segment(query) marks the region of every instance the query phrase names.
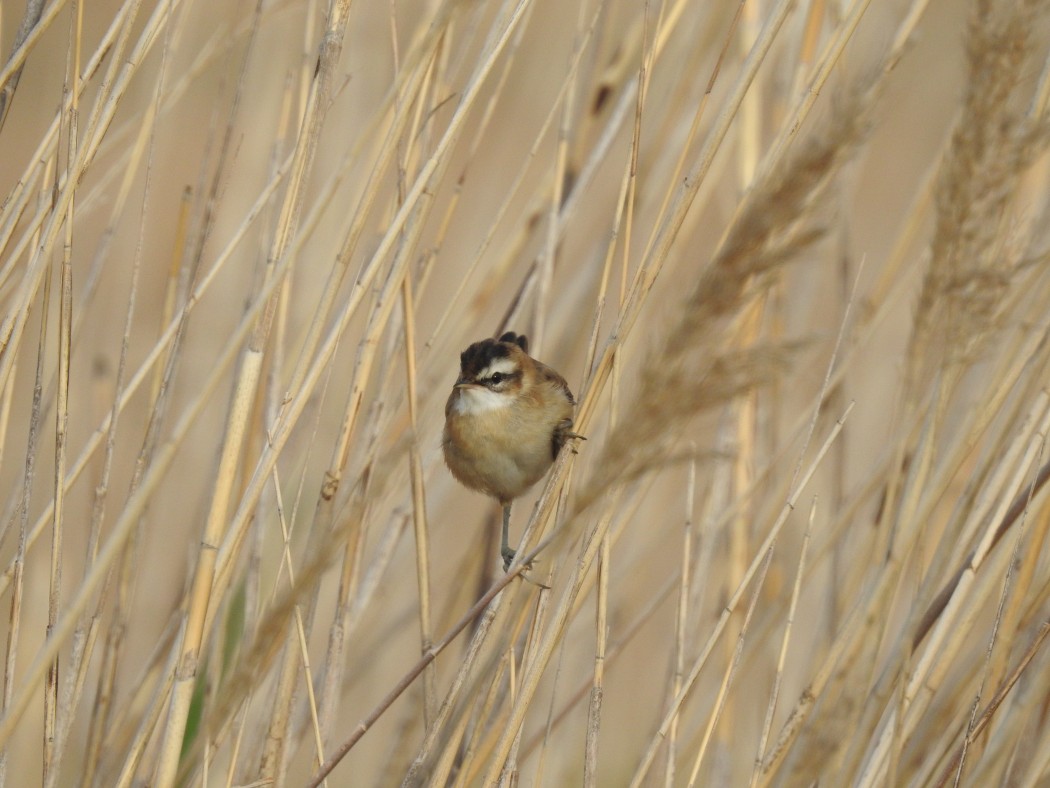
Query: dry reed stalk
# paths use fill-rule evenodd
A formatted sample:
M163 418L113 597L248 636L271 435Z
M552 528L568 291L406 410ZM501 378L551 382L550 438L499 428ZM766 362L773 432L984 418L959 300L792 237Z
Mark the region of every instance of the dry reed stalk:
M913 489L919 489L918 485L914 485L916 486L913 486ZM920 522L922 521L920 517L919 519L918 519L915 521ZM934 489L937 489L936 485L935 484Z
M818 500L814 497L805 533L792 592L776 667L775 677L759 742L750 784L753 786L757 784L764 759L774 716L779 698L789 644L795 619L802 581L804 573Z
M1030 362L1035 349L1044 345L1038 338L1029 336L1027 349L1013 358L1004 359L1004 369L990 378L999 383L988 399L988 404L975 412L976 422L968 433L960 433L955 444L946 451L942 469L931 484L932 490L943 490L950 479L957 473L965 455L972 450L973 436L981 436L989 428L1009 393L1018 391L1018 383L1028 371L1033 374L1032 383L1039 378L1038 370L1045 367L1046 358L1032 370ZM863 606L857 605L843 624L840 634L811 684L803 695L781 733L781 741L767 759L763 768L768 771L786 751L788 744L798 733L805 716L811 711L815 699L840 692L827 687L827 683L837 672L840 677L847 672L842 666L848 643L855 647L859 640L855 627L860 625ZM939 494L930 495L917 516L921 522L929 521ZM932 621L929 610L924 618L926 622L916 625L920 637L924 637ZM876 591L868 604L876 605L882 591ZM894 669L887 669L883 675L890 681L895 674ZM824 725L840 725L837 721L829 720ZM891 579L892 575L883 573L883 581ZM810 745L803 743L795 746L805 748ZM873 704L871 708L881 708L880 704ZM949 539L949 544L955 544L955 539ZM842 525L851 520L843 518ZM940 609L933 605L931 611Z
M719 719L721 706L725 697L725 693L738 662L743 644L743 638L758 598L757 589L760 589L771 560L778 530L786 521L785 510L778 522L773 527L763 544L761 553L764 557L759 577L759 581L750 606L741 624L736 633L737 646L727 667L716 703L715 711L706 728L689 779L691 783L695 782L700 763L713 730L713 724ZM817 399L818 405L823 402L827 393L832 371L836 364L838 353L849 320L850 312L848 304L847 309L841 326L838 339L830 359L820 395ZM758 555L755 560L747 567L738 580L733 592L734 599L738 599L743 590L754 576ZM792 475L790 497L795 499L801 490L799 483L802 470L801 457ZM809 426L809 430L803 445L803 455L816 425L817 416L815 412ZM673 712L681 703L685 696L681 685L674 695ZM698 673L698 668L703 665L702 661L690 670L688 685L692 685L695 681ZM757 776L757 766L761 761L761 753L764 748L764 741L759 747L759 756L756 760L756 770L752 774L752 783ZM644 775L646 766L635 775L633 782L637 784ZM671 713L670 718L670 724L677 724L677 713ZM645 757L651 763L652 746ZM720 626L727 621L727 617L723 614ZM666 718L661 730L668 727L668 719ZM709 649L714 642L710 641L705 649ZM827 450L827 443L821 453ZM777 690L774 686L774 698ZM732 603L727 609L731 611ZM793 508L793 504L789 504L789 508ZM802 573L799 569L799 579ZM762 735L767 736L768 731ZM847 412L852 408L852 403ZM811 470L808 475L813 475Z
M413 519L416 545L420 608L420 652L425 654L432 644L430 557L429 537L426 516L424 480L418 440L414 439L409 451L409 456L413 503ZM407 395L412 434L418 435L418 412L417 378L415 362L416 346L411 277L407 274L402 281L402 295ZM435 713L436 670L430 665L424 674L424 725L428 727Z
M12 51L0 74L0 125L2 129L11 105L22 71L27 54L37 38L41 35L61 7L61 3L53 3L49 8L49 16L43 20L44 0L29 0L18 28L12 46Z
M587 740L584 763L584 785L590 788L597 785L598 762L598 750L605 677L605 663L608 647L608 587L611 570L611 558L610 539L608 535L602 541L602 548L599 556L598 573L598 586L595 627L597 640L594 659L595 664L594 675L588 706ZM548 732L551 726L548 719Z
M55 519L52 541L53 560L52 577L52 591L50 595L49 627L54 625L60 616L62 575L65 503L62 491L65 474L69 411L68 386L72 313L72 269L68 258L72 249L72 237L67 235L65 259L63 263L63 286L59 353L63 363L64 372L60 370L56 414L59 420L56 426ZM54 695L54 709L45 709L46 731L45 785L55 785L58 778L51 764L61 759L69 722L80 694L84 656L92 651L97 633L97 622L90 622L75 634L64 685L60 687L59 658L53 660L48 677L48 695Z
M17 511L19 515L19 535L11 575L12 592L4 666L4 688L2 708L5 715L10 714L15 684L14 680L23 609L25 558L28 545L28 518L29 498L35 476L36 448L41 420L42 381L48 322L46 310L41 316L37 353L37 360L30 418L28 428L26 460ZM5 745L0 745L0 777L6 777L8 749ZM44 282L44 298L50 295L51 279L49 275Z
M75 188L94 155L124 93L136 65L148 50L158 30L165 20L163 3L148 22L138 43L125 64L123 56L130 39L132 13L126 18L116 42L114 55L100 91L100 95L88 118L83 139L78 146L75 158L68 164L66 177L59 190L40 238L19 287L15 300L17 307L6 315L0 327L0 334L9 352L0 353L0 384L6 385L13 361L13 353L9 348L17 347L28 315L30 301L38 289L41 275L52 252L71 205ZM69 107L63 102L61 118ZM117 74L118 64L125 65Z
M1012 189L1031 156L1035 139L1023 115L1010 109L1018 72L1028 56L1027 33L1034 20L1035 6L1008 9L976 4L971 19L969 52L972 77L965 110L944 165L938 201L939 218L931 248L931 264L921 296L906 381L909 398L923 375L922 366L932 363L921 356L917 347L945 371L940 386L940 401L919 453L919 473L909 482L901 501L900 522L914 523L912 510L933 458L929 448L936 438L944 407L957 381L960 370L971 364L995 332L1010 283L1011 255L1003 252L1003 223L987 219L1004 215ZM868 764L865 779L873 779L888 750L900 751L900 739L890 746L886 731L896 730L896 737L907 735L906 727L884 726L874 760ZM899 720L912 702L911 690L901 695L900 706L894 717ZM909 684L928 670L920 662ZM923 659L928 662L936 652L933 644L926 649ZM932 326L939 327L936 339L932 336ZM919 710L911 708L912 720Z
M245 219L229 243L217 257L215 263L196 284L177 316L166 324L163 332L129 382L118 404L118 409L121 413L169 347L177 347L189 316L231 259L235 250L247 231L259 216L280 183L291 160L286 160L249 210ZM65 481L66 488L70 488L86 469L93 453L109 430L112 423L112 414L107 414L88 440L76 461L72 464ZM181 424L183 430L192 423L194 411L199 410L207 400L207 394L222 380L221 376L237 351L236 347L228 346L220 359L216 361L209 383L205 384L198 401L188 408ZM43 531L53 512L53 502L49 502L29 532L28 542L31 546ZM233 337L244 337L251 326L251 318L260 307L258 301L248 312ZM12 571L10 565L0 577L0 591L5 590ZM169 376L173 360L170 355L164 377ZM183 431L176 428L175 433Z
M275 293L268 301L253 330L247 353L240 366L217 475L216 484L205 525L188 608L169 713L155 779L159 786L170 786L175 780L205 632L205 621L212 596L219 547L227 532L227 513L251 404L259 382L263 353L276 303ZM329 12L328 25L318 56L318 62L293 157L289 183L285 192L267 263L264 282L275 277L274 269L284 256L295 233L304 198L304 184L311 171L318 138L327 109L334 69L340 55L350 2L332 3Z
M800 477L792 496L788 500L737 588L721 614L698 658L691 667L681 692L677 695L671 708L663 719L658 734L651 742L632 780L633 785L639 784L652 764L658 739L668 727L696 681L712 650L750 582L759 568L760 558L764 557L772 546L779 532L787 521L789 513L793 510L798 496L805 487L829 448L839 433L849 410L847 410L839 420L817 453L813 462Z
M692 460L689 466L689 477L686 500L686 515L684 525L681 565L679 576L674 645L674 667L668 689L666 702L670 704L681 691L685 676L686 642L689 617L691 569L694 563L693 551L694 531L694 511L696 495L696 461ZM673 786L676 772L678 741L679 717L675 716L668 731L668 743L664 768L664 785Z
M142 216L140 220L116 377L114 401L109 411L109 426L106 432L103 469L94 491L88 547L88 564L96 560L110 483L120 412L118 405L126 376L127 356L130 343L143 255L145 220L151 194L157 113L170 63L171 39L172 31L170 27L162 52L161 75L129 158L130 167L123 180L113 214L95 260L100 261L107 252L117 214L126 203L131 187L132 175L142 157L146 157ZM133 581L132 569L135 558L135 540L133 536L117 569L117 607L114 624L105 635L103 678L99 681L92 712L96 724L89 739L83 780L90 783L98 766L103 731L107 729L113 699L112 695L122 650L122 632L127 623ZM68 700L56 746L60 753L66 742L74 713L81 700L88 670L100 632L104 606L110 598L111 574L98 595L93 612L79 624L73 638L66 679ZM77 108L79 88L77 77L78 69L72 68L73 86L70 100L71 112ZM154 383L153 402L162 402L165 388L159 371ZM66 473L56 474L56 504L66 484ZM93 276L85 288L89 300L98 278ZM73 322L72 333L74 338L82 335L79 323ZM67 226L73 227L72 215ZM79 54L73 59L79 63Z

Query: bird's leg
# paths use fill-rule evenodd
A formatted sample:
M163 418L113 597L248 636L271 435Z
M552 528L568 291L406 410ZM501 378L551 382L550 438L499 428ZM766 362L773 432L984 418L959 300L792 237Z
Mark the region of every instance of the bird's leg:
M511 503L508 502L502 505L502 513L503 517L502 522L501 555L502 556L505 570L508 569L515 555L515 551L509 545L509 528L511 508Z

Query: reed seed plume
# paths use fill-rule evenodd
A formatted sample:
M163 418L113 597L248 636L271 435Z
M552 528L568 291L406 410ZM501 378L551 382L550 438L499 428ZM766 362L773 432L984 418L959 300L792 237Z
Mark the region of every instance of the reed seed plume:
M666 330L665 338L649 353L638 377L639 384L626 408L632 417L622 421L610 436L596 465L602 470L581 495L578 505L587 506L619 480L636 478L650 468L662 464L668 440L679 434L684 421L702 412L724 406L743 393L769 384L788 369L799 343L763 343L747 347L726 339L733 336L733 320L769 287L772 273L784 264L805 255L824 234L819 218L819 202L831 180L863 141L874 92L870 89L853 91L848 100L837 104L832 119L821 133L799 145L798 150L751 185L742 207L711 262L701 263L699 280L679 310L677 321Z
M1047 17L1045 4L1031 0L1004 2L993 0L972 4L966 39L968 73L961 111L941 166L936 195L936 216L926 276L916 309L915 329L911 345L912 364L917 366L925 355L933 365L945 366L970 364L986 349L1005 316L1001 312L1027 242L1011 236L1016 232L1008 208L1018 197L1018 185L1030 165L1047 149L1048 129L1045 111L1034 105L1027 73L1040 67L1040 36Z

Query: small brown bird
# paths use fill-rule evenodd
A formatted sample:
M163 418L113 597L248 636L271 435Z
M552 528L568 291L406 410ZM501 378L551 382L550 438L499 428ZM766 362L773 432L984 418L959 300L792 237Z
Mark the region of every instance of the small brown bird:
M453 476L465 486L496 498L502 507L503 516L501 550L505 569L509 566L516 552L509 545L509 524L511 503L544 476L568 438L583 438L571 431L574 401L565 379L557 372L528 355L528 342L525 336L507 332L497 340L485 339L469 346L460 356L461 369L445 408L446 419L443 437L444 458Z

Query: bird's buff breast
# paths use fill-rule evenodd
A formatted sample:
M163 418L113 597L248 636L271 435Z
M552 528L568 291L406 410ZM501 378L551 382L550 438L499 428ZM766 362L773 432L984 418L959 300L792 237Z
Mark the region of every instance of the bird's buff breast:
M551 438L555 424L542 424L531 428L514 419L510 408L501 408L470 414L464 414L454 409L447 421L443 439L444 456L451 472L464 485L507 502L522 494L542 477L551 464Z

